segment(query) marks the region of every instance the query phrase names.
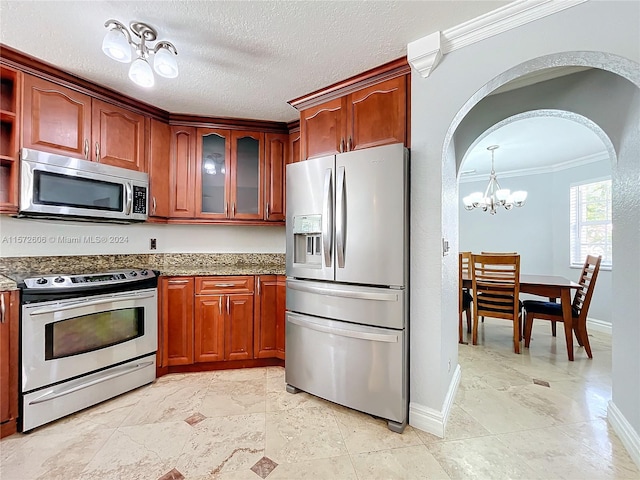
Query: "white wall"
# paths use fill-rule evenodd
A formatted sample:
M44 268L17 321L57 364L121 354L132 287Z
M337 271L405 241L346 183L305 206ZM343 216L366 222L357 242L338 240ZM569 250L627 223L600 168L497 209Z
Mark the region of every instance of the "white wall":
M563 170L541 174L503 178L498 175L501 185L512 190L527 190L529 195L525 206L508 211L501 209L494 216L480 210L466 211L459 200L459 251L517 251L521 256L521 273L558 275L577 281L581 270L569 266L570 256L569 189L572 183L593 180L612 175L610 159ZM589 312L589 318L612 323L612 271L601 270L597 282ZM481 181L467 182L462 181L459 186L460 199L473 191L484 191L489 177Z
M614 261L626 267L614 272L615 301L613 306L616 326L613 331L613 401L631 437L640 439L640 319L640 253L640 194L638 187L640 176L640 97L637 93L640 78L638 66L640 62L639 2L589 1L448 53L426 79L412 73L411 108L412 168L411 192L411 381L410 424L416 424L446 414L447 395L454 384L454 371L449 365L457 363L457 274L458 203L455 148L450 139L460 121L477 102L491 91L511 80L532 71L559 65L580 65L597 67L622 73L633 81L631 97L623 87L626 103L613 118L607 104L620 92L604 89L595 82L592 86L597 94L580 103L572 96L563 99L580 115L584 106L591 110L585 114L606 131L615 146L618 161L613 173L614 197ZM441 256L442 237L449 239L453 255Z
M249 226L132 224L126 225L40 220L6 217L0 218L0 257L27 256L158 253L285 253L285 235L283 226ZM157 250L150 250L150 238L157 238Z

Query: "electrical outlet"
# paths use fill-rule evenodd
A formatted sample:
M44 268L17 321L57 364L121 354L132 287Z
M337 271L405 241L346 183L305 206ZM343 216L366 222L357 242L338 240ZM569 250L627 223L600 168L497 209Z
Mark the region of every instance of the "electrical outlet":
M442 246L443 256L444 256L448 255L450 247L449 246L449 241L444 238L442 238Z
M152 250L156 250L157 246L157 242L155 238L151 238L150 241L150 249Z

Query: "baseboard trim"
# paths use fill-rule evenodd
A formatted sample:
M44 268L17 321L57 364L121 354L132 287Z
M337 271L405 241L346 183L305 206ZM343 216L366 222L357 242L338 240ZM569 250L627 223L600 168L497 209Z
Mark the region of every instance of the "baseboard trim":
M610 335L612 334L612 323L597 319L593 318L587 318L587 329L590 330L596 331Z
M460 381L461 377L461 366L458 364L452 378L441 411L412 402L409 405L409 424L414 427L444 439L446 426Z
M607 413L607 420L620 439L635 463L640 469L640 436L629 423L624 416L613 402L614 401L609 401Z

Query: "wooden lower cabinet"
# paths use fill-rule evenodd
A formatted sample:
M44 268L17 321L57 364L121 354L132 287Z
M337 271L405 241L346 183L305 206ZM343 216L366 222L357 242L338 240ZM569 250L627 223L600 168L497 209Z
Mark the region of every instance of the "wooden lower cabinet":
M276 358L285 359L285 299L286 285L284 276L268 275L258 276L258 285L256 299L256 315L254 331L254 350L256 358Z
M180 367L195 369L224 368L225 363L235 367L283 364L278 362L284 359L284 304L285 285L284 276L267 275L263 276L240 276L162 277L160 284L160 353L158 357L159 372L180 371ZM214 364L224 362L216 365L195 368L199 364ZM261 363L270 359L271 363Z
M162 346L162 366L188 365L193 363L194 353L194 277L162 277L161 282L161 312L162 326L161 330Z
M0 292L0 438L16 433L18 412L18 386L19 360L18 356L19 340L18 334L19 328L19 290Z

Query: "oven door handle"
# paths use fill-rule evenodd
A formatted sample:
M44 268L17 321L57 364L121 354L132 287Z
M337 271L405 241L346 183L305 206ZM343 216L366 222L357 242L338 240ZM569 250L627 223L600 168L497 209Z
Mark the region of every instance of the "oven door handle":
M98 300L73 302L65 305L44 308L30 312L30 315L33 316L53 313L55 312L71 310L80 307L99 305L110 303L126 301L127 300L136 300L155 297L155 293L150 293L145 295L116 298L111 298Z
M135 364L109 374L69 388L63 388L59 390L52 390L45 393L41 396L29 402L29 405L34 405L55 399L64 396L100 383L147 367L153 364L153 361L148 361Z

